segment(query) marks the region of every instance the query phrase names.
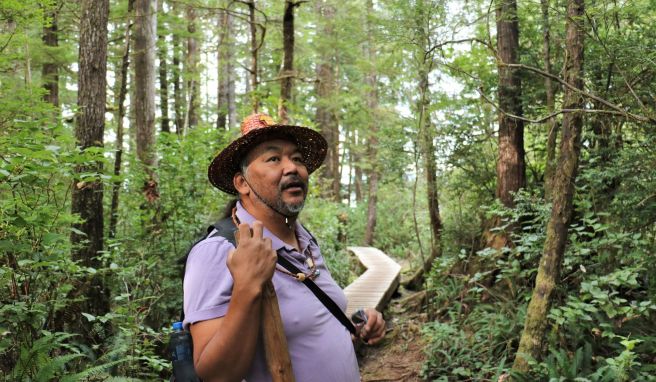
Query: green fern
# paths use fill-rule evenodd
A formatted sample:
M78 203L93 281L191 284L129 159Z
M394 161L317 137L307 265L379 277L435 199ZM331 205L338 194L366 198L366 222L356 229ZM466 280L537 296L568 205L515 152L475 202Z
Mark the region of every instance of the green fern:
M71 375L63 377L59 382L75 382L84 380L91 377L98 377L102 375L104 381L109 377L102 374L112 367L127 361L132 357L126 357L119 360L114 361L95 366L88 368L81 372Z
M51 380L57 376L58 372L62 371L67 363L75 359L83 356L84 355L77 353L60 356L50 360L45 366L42 366L35 378L35 381L42 381L46 382Z

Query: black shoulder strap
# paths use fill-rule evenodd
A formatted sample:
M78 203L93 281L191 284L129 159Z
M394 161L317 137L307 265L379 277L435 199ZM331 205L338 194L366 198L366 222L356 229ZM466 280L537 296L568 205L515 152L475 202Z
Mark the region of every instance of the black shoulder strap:
M354 335L356 335L356 329L352 322L347 317L343 311L339 307L328 295L309 278L305 278L303 282L335 317ZM296 274L302 272L297 267L282 256L278 255L277 262L291 273Z
M335 302L308 277L303 282L335 317L354 335L356 335L356 330L353 324ZM231 217L227 217L218 221L214 224L208 227L206 237L196 242L194 246L206 238L219 236L223 237L236 247L235 234L236 230ZM278 255L277 260L278 263L293 274L302 273L298 268L282 256ZM181 310L181 316L180 321L184 321L184 306ZM310 236L316 243L316 240L309 230L303 226ZM184 258L184 266L186 269L186 261L188 254ZM184 273L185 269L183 267L183 283L184 281Z

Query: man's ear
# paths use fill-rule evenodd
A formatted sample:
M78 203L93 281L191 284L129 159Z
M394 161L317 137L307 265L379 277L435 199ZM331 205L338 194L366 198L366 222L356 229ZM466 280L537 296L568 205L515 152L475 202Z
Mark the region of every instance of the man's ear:
M240 195L245 195L249 194L250 190L250 188L247 183L245 179L245 178L241 172L236 172L233 178L233 184L235 188Z

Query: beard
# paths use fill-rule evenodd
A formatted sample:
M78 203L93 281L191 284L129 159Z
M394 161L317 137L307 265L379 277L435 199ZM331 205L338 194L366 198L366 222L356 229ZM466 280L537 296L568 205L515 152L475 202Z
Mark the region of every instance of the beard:
M307 183L303 181L301 177L297 175L292 175L279 184L278 189L278 194L275 203L275 205L279 211L285 214L285 215L296 216L301 212L304 206L305 200L307 196ZM303 198L300 202L294 203L288 203L284 202L282 196L282 192L287 189L292 187L300 187L303 192Z
M270 198L262 196L246 181L255 195L264 205L285 216L291 217L295 217L302 211L307 195L307 184L299 175L292 175L279 183L275 200L271 200ZM303 193L303 197L300 202L292 203L283 202L282 192L286 189L293 187L298 187L302 189Z

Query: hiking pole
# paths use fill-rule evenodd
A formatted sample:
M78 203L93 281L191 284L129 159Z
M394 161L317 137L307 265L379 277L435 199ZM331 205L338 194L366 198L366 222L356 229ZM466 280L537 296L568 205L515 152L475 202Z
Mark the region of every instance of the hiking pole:
M269 281L265 284L263 292L261 329L265 350L265 356L268 368L272 377L273 382L295 382L285 334L280 313L278 301L272 281Z

